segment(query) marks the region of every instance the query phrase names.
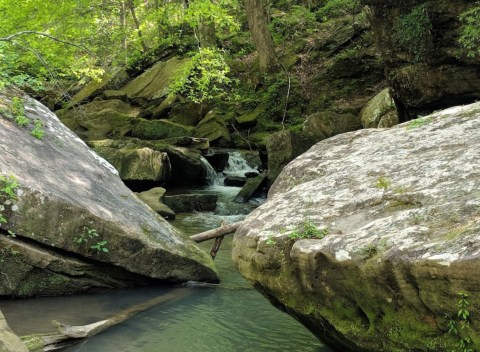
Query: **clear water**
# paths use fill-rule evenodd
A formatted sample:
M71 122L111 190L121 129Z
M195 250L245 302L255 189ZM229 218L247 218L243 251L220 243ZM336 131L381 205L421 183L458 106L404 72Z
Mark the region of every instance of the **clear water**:
M332 351L316 339L312 334L293 318L275 308L246 282L236 270L230 258L232 235L225 237L215 260L221 281L217 288L148 288L124 290L100 294L12 301L0 301L0 307L14 331L21 335L34 332L51 331L49 322L53 319L73 325L80 325L95 322L135 304L156 296L172 292L179 298L139 314L127 321L67 350L71 352L118 352L122 351L149 352L159 351L168 352L274 352L279 351L326 352ZM189 234L195 234L218 226L224 221L233 222L241 220L254 204L234 204L232 200L240 188L213 185L201 191L219 193L219 203L216 212L179 215L173 224ZM211 241L200 244L206 251L210 251ZM253 202L263 201L258 199Z

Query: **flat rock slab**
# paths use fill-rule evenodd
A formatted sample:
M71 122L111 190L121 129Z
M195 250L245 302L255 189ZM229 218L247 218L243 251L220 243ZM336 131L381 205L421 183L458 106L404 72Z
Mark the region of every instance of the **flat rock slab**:
M85 258L99 266L110 265L136 275L155 279L177 281L197 280L202 281L213 281L218 280L211 259L186 236L176 229L141 202L122 182L114 168L90 149L60 122L56 116L41 104L24 95L25 116L33 122L22 128L2 114L0 121L0 175L14 175L19 185L16 203L7 205L3 212L9 222L2 224L2 231L9 229L17 233L16 241L28 240L28 244L63 256L71 254L74 258ZM29 134L34 120L41 121L45 133L43 139L38 139ZM19 286L10 285L2 279L0 285L0 295L16 294ZM0 104L6 111L11 108L12 96L0 95ZM51 274L44 262L37 262L35 273L44 271L46 276ZM91 246L103 241L109 252ZM59 275L67 275L59 265L54 272ZM97 236L87 237L88 230L95 230ZM23 259L19 256L14 259L22 263ZM77 241L83 235L87 240ZM0 270L6 264L0 262ZM9 272L13 276L21 273ZM48 294L48 288L41 293ZM36 294L35 290L26 295Z
M267 202L249 214L235 234L233 258L239 271L275 304L297 318L321 339L343 351L450 351L456 347L460 339L448 333L449 319L457 320L458 292L467 292L471 309L480 305L480 102L476 104L453 108L388 129L370 129L339 135L320 142L288 165L271 188ZM469 329L461 332L472 339L474 346L480 345L480 315L471 314ZM314 237L320 233L328 235L321 239L295 239L291 237Z

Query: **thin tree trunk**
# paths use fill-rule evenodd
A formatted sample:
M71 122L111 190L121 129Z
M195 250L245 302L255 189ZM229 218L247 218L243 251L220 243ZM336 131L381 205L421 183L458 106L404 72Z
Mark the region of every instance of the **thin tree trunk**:
M219 237L221 237L227 234L235 232L237 229L242 223L242 221L231 224L227 224L215 229L209 230L189 237L193 240L198 243L202 242Z
M259 68L261 72L265 72L271 67L272 67L275 61L275 57L273 40L268 28L268 17L265 11L264 5L264 1L260 0L245 0L245 7L250 31L257 50L259 62Z
M34 344L36 348L35 351L57 351L76 344L84 340L123 322L140 313L158 305L169 301L181 299L191 292L187 289L177 289L168 293L151 299L124 310L107 319L90 324L81 326L74 326L63 324L56 321L51 321L57 332L53 333L30 335L21 337L22 341L27 345Z
M148 52L148 48L145 43L143 39L143 36L140 28L140 24L135 12L135 8L133 2L133 0L128 0L127 5L129 7L132 17L134 21L135 25L140 41L142 48L144 53Z
M121 42L121 46L124 53L125 60L125 64L127 61L127 56L128 58L127 49L126 26L127 26L126 19L126 6L125 1L120 1L120 16L119 21L120 19L121 35L122 35Z

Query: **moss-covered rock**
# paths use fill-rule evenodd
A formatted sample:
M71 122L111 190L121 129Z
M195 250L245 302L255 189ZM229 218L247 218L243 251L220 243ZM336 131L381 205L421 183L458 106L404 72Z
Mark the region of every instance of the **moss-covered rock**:
M469 329L459 329L460 336L450 333L448 323L460 326L463 320L458 314L459 291L467 294L471 313L480 303L480 242L479 201L480 175L476 166L480 161L480 102L438 112L422 119L385 130L367 129L341 134L318 143L286 166L269 191L268 201L248 215L235 234L232 257L239 271L276 306L292 315L323 341L332 345L335 350L361 352L449 352L458 348L461 338L470 337L472 349L480 345L480 317L473 313L469 317ZM303 236L307 229L314 236Z
M157 63L141 75L135 78L121 89L126 92L129 99L130 100L139 104L143 105L153 101L162 99L166 97L169 91L169 86L177 74L185 65L189 59L181 59L174 57L166 61Z
M119 144L115 143L111 140L102 140L91 144L96 153L104 158L117 169L122 180L127 181L157 181L160 183L165 183L169 180L171 173L171 167L168 155L164 152L158 151L147 147L128 145L118 148Z
M217 195L209 194L176 194L178 195L164 196L163 201L167 205L172 209L177 212L192 212L196 211L203 212L213 211L215 210L218 197Z
M335 135L360 129L361 127L360 118L352 114L341 114L331 111L325 111L312 114L305 121L303 129L304 134L311 137L312 141L317 142Z
M397 101L405 109L406 119L457 104L463 104L480 99L480 72L478 68L480 57L468 58L458 41L461 32L460 13L475 6L475 2L468 0L447 0L433 1L429 0L400 2L393 0L382 1L374 0L360 0L363 4L368 5L371 10L370 20L378 49L381 53L386 66L387 79Z
M62 122L84 140L98 140L115 137L117 138L122 137L133 130L133 124L139 111L128 104L118 99L113 100L101 100L92 102L79 107L57 111L58 116Z
M2 223L0 231L3 235L8 229L17 233L16 237L0 236L0 250L2 254L0 265L2 276L0 283L0 295L30 296L39 295L67 294L86 291L96 287L103 288L122 287L164 281L217 280L211 259L189 239L150 209L127 188L112 165L96 154L60 122L56 116L38 102L26 96L21 96L26 105L25 114L32 121L40 121L44 127L44 133L41 139L33 137L27 128L21 128L4 117L0 119L0 138L3 142L0 157L0 170L3 175L13 175L19 186L16 195L15 203L10 202L2 212L7 221ZM13 97L7 92L0 96L1 104L12 104Z
M100 154L113 160L121 159L123 155L121 151L125 150L127 154L134 150L148 149L159 153L166 154L170 163L170 176L167 181L170 185L181 186L200 186L205 184L207 172L205 163L202 160L202 156L200 151L194 149L171 145L162 141L145 141L135 138L127 138L119 140L112 140L92 141L88 144ZM146 160L146 168L150 163Z
M231 138L228 130L224 121L220 116L218 110L212 110L207 114L205 118L201 120L197 126L195 136L202 138L208 138L211 144L215 146L225 147L229 146L231 142Z
M185 125L190 126L196 126L203 118L207 114L208 108L205 104L201 104L189 101L180 102L173 104L171 110L169 118L174 122Z
M127 102L127 95L124 91L116 90L105 90L102 95L104 99L109 100L113 99L120 100L126 102Z
M137 119L133 128L131 135L134 137L147 140L158 140L177 137L189 136L193 136L195 133L195 128L183 125L167 120L159 119L161 120L155 120Z
M248 112L245 113L239 116L235 117L235 121L239 126L241 128L247 128L254 127L257 123L258 118L261 114L265 113L265 107L262 105L260 105L252 111Z
M270 185L272 184L286 165L295 158L310 148L315 143L312 139L300 133L295 132L288 130L277 132L278 133L271 134L267 141L268 167L268 181Z
M125 69L119 68L114 68L111 72L107 72L100 80L93 79L84 87L76 94L73 97L71 101L74 105L93 100L96 97L102 94L105 90L117 89L125 84L129 79L129 77Z
M361 122L364 128L391 127L399 123L397 110L393 99L388 88L385 88L374 97L367 104L362 110L360 114Z
M156 187L147 191L141 192L136 195L144 202L153 210L159 214L166 219L171 220L175 220L175 212L165 204L161 200L164 195L166 191L163 187Z
M248 178L246 182L242 187L242 188L236 196L235 198L235 202L242 203L246 202L256 195L260 194L263 188L266 186L268 177L267 176L267 172L263 172L263 173L257 176L252 178Z

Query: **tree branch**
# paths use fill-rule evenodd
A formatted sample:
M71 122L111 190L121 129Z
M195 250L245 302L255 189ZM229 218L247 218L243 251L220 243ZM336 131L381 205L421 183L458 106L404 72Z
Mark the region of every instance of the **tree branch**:
M37 31L27 30L28 31L23 31L12 34L6 37L0 37L0 41L10 41L10 42L14 41L14 38L25 35L32 34L45 37L57 42L67 45L73 46L85 51L90 54L94 54L92 52L85 47L81 45L60 39L56 37L46 33Z

